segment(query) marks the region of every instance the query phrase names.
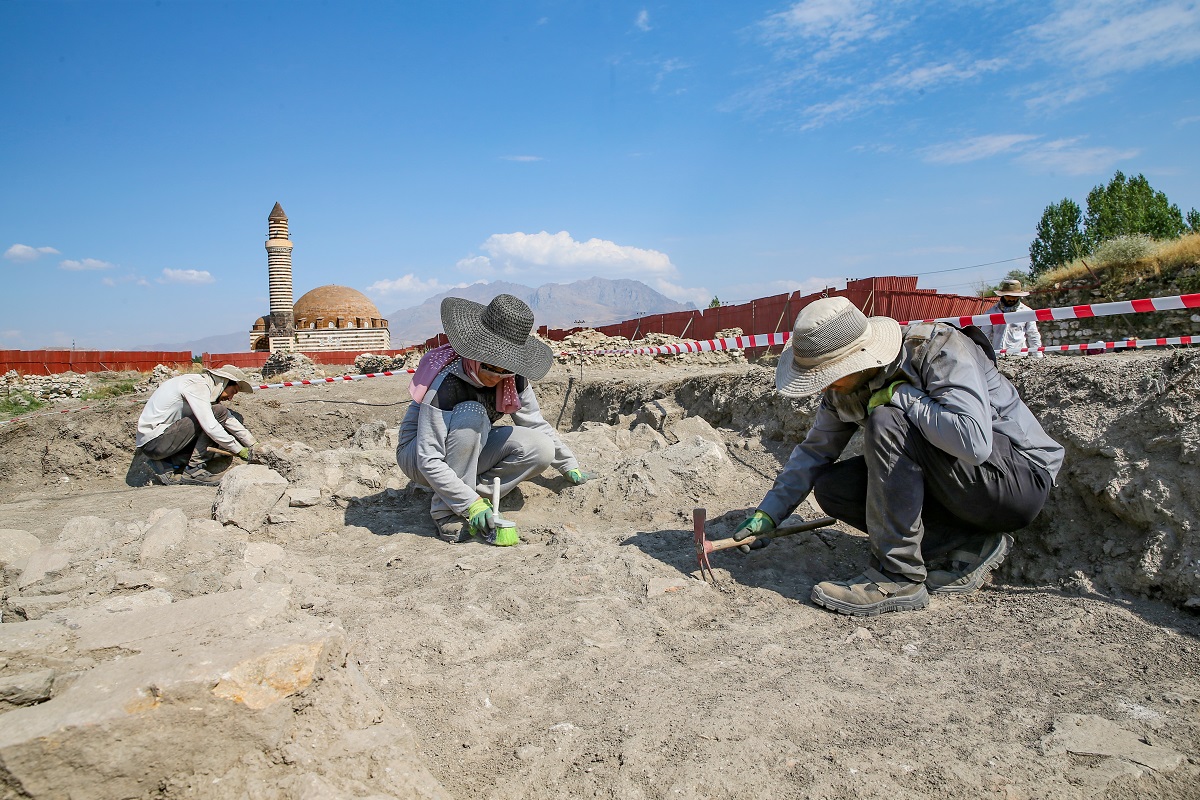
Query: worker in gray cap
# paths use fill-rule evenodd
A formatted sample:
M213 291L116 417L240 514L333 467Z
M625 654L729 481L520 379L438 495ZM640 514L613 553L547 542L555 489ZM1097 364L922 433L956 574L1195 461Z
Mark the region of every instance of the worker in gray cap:
M200 374L184 374L165 381L152 394L139 417L135 442L137 447L147 458L157 481L163 484L217 485L221 478L208 472L209 446L213 444L248 461L257 440L224 404L240 391L250 393L254 390L242 370L230 364L215 368L207 368Z
M822 511L868 534L871 554L868 568L855 578L817 583L812 594L814 603L844 614L867 615L925 608L931 592L951 594L974 592L1004 559L1014 539L1009 533L1028 525L1040 512L1062 464L1064 448L1048 436L1009 380L997 370L991 345L977 330L965 331L945 323L920 323L902 327L891 317L867 317L844 297L817 299L802 310L776 368L776 389L794 399L822 393L812 424L757 510L739 526L734 539L769 531L788 517L812 490ZM863 455L838 460L855 431L863 431Z

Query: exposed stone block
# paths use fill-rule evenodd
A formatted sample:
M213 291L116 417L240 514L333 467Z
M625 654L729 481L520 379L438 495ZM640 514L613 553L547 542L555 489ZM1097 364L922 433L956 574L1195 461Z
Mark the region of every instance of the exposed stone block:
M140 555L140 562L144 565L163 560L175 552L185 540L188 528L188 519L181 509L170 509L160 515L147 531L143 540Z
M6 566L27 557L41 547L41 542L37 537L27 531L15 529L0 529L0 566Z
M259 465L235 466L222 481L214 505L213 518L223 524L231 524L250 532L256 531L265 524L269 513L287 489L288 483L280 474L265 466Z

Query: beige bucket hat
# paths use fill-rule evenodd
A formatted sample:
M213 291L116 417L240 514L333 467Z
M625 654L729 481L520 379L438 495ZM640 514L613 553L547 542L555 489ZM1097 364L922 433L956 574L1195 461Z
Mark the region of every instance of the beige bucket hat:
M228 365L212 368L204 368L206 372L216 377L225 379L228 383L236 383L240 392L253 393L254 389L248 380L248 376L239 368L233 365ZM225 385L223 385L217 388L216 393L218 398ZM210 402L215 402L217 398L213 398Z
M998 288L994 290L994 294L998 296L1023 297L1028 296L1031 292L1023 290L1021 281L1016 279L1006 279L1001 281Z
M817 393L841 378L860 371L890 364L899 353L902 337L899 322L889 317L876 316L868 318L844 296L818 299L806 306L796 319L792 335L777 364L775 383L778 391L788 397L804 397Z

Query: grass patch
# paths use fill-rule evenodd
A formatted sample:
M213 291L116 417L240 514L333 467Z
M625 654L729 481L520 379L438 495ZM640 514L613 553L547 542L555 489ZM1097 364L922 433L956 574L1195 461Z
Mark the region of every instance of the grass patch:
M1108 281L1125 282L1144 277L1157 276L1200 265L1200 234L1188 234L1178 239L1165 241L1156 241L1143 237L1119 237L1102 244L1093 255L1078 259L1042 274L1034 285L1039 289L1050 289L1061 283L1099 278Z
M136 382L131 380L124 380L116 382L104 384L82 394L80 399L89 400L98 400L119 397L136 392Z
M38 399L26 392L16 392L5 396L0 396L0 415L11 417L34 411L44 406L45 402Z

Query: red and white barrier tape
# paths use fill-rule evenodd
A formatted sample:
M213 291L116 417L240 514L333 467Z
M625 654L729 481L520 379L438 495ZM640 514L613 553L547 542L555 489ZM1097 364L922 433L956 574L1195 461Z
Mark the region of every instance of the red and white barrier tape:
M1097 342L1085 344L1050 346L1043 346L1035 349L1044 352L1058 352L1138 348L1157 346L1192 345L1200 345L1200 336L1181 336L1179 337L1162 337L1151 339L1131 339L1113 342ZM1027 353L1031 352L1031 348L1024 348L1013 352ZM1007 355L1008 350L998 350L998 354Z
M400 371L387 371L379 373L372 373L292 381L270 384L257 384L252 387L257 390L267 389L286 388L309 385L321 385L340 382L347 382L370 378L388 377L412 374L416 370L409 369ZM24 421L41 417L98 409L100 407L91 405L22 415L5 420L0 420L0 426L10 423ZM143 397L124 400L130 402L145 403Z
M1067 320L1135 313L1200 308L1200 293L1179 296L1152 298L1097 304L967 316L901 321L900 325L936 322L947 322L961 326L970 325L997 325L1015 322ZM625 349L565 351L559 355L570 355L574 353L605 355L651 355L689 353L720 350L740 349L786 344L792 333L784 332L710 340L682 342L670 345ZM1089 345L1073 345L1068 347L1083 349ZM1166 340L1138 340L1150 342L1162 341L1172 343Z
M1200 308L1200 293L1188 295L1142 299L1095 304L978 315L902 321L901 326L923 322L950 322L960 326L971 325L996 325L1014 322L1067 320L1146 312Z

